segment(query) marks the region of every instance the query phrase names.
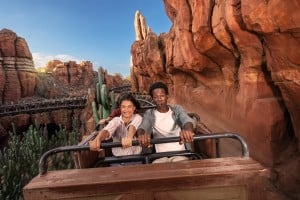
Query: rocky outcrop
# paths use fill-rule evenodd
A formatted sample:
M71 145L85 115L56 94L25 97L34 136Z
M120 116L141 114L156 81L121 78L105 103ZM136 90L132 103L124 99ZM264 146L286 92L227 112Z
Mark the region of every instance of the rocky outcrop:
M88 96L88 101L85 109L76 109L72 110L64 109L52 111L46 111L39 113L31 113L8 116L1 117L0 126L0 146L5 145L4 138L7 140L8 132L13 130L12 126L12 122L17 133L21 133L27 130L29 125L33 124L61 126L66 127L69 132L72 128L73 119L77 119L77 124L82 134L89 134L94 130L95 124L92 113L91 104L95 97L95 87L97 72L93 70L93 66L91 62L85 61L78 64L74 61L64 62L57 60L50 61L45 68L45 73L39 73L35 70L31 53L25 39L19 37L13 32L6 29L0 30L0 104L13 104L17 102L27 102L28 105L31 101L41 101L44 99L63 98L71 96ZM128 79L124 81L120 74L113 75L109 75L106 70L103 70L103 76L109 89L118 86L128 83Z
M33 96L36 84L37 75L34 66L31 53L26 42L23 38L19 37L13 32L7 29L2 29L0 32L0 103L3 104L9 102L15 102L19 100L23 97L29 96Z
M51 83L47 85L47 92L43 89L44 96L46 96L50 98L54 98L59 96L67 94L73 96L79 96L87 94L87 88L94 88L96 80L97 72L93 70L93 66L91 62L87 61L82 62L78 64L73 61L66 62L62 62L58 60L53 60L48 62L45 70L48 75L48 82ZM101 72L103 75L105 84L107 85L108 89L126 84L130 84L130 81L125 79L119 74L109 75L107 71L102 68ZM38 88L42 86L39 84ZM64 88L64 91L61 90Z
M140 91L146 91L150 83L159 80L166 82L171 89L172 95L175 102L184 104L187 109L196 109L204 117L211 116L222 121L234 131L242 133L249 143L252 149L260 149L260 151L253 151L253 156L265 163L274 164L281 143L288 131L292 131L289 126L289 116L291 119L295 136L300 137L299 120L299 102L300 97L298 93L300 76L299 61L299 35L300 19L296 13L300 5L294 1L287 2L279 1L259 1L236 0L226 1L222 0L214 1L186 1L164 0L167 14L173 23L169 33L157 36L154 32L149 32L144 40L136 40L132 46L132 74L135 78L134 87ZM137 36L140 30L146 29L145 28L136 28Z
M145 19L143 15L141 15L140 11L136 11L135 16L134 22L134 26L136 31L136 41L143 40L146 38L147 34L146 20Z
M71 61L66 63L59 61L53 61L48 64L47 73L38 73L34 67L32 56L26 41L15 33L6 29L0 30L0 104L10 104L22 101L29 102L33 100L46 98L46 99L67 97L70 96L80 96L87 95L88 89L94 87L96 72L93 71L92 63L88 62L88 61L77 64ZM77 117L79 125L82 122L81 115L82 110L66 110L62 110L32 114L21 114L13 116L1 117L0 128L1 126L0 141L8 135L8 131L12 131L12 123L13 123L18 134L26 130L30 124L34 123L45 124L56 124L57 126L61 125L65 127L69 130L72 128L72 119Z
M299 160L300 134L300 83L300 45L300 17L299 13L300 5L297 0L286 1L274 0L270 1L262 0L213 0L207 1L185 0L164 0L167 15L173 23L169 32L158 35L150 31L145 39L135 41L131 47L132 58L131 75L133 82L133 88L138 91L148 91L149 84L159 80L167 83L170 89L171 102L181 104L189 111L197 112L206 123L215 131L228 131L240 133L246 140L249 146L252 157L269 166L277 166L287 154L297 156L293 166L299 169ZM295 146L298 150L291 153L288 147ZM142 28L135 28L138 35Z
M94 81L96 73L94 72L92 63L89 61L85 61L78 64L76 62L72 61L66 62L62 62L58 60L53 60L48 63L46 67L45 71L49 73L52 73L52 76L55 77L56 81L61 84L63 85L74 86L79 86L87 88L94 84L95 80Z

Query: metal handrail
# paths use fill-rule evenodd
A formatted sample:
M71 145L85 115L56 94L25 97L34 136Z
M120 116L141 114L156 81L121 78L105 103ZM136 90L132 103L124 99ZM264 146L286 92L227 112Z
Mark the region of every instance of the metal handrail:
M58 147L50 150L44 153L41 157L39 163L39 173L40 175L44 175L47 171L48 166L47 165L47 160L49 156L58 153L62 152L79 151L89 150L89 148L88 144L84 144L86 145L78 145L68 146ZM217 133L206 135L195 135L194 138L195 141L200 140L212 139L227 138L231 138L236 139L240 142L242 149L242 157L249 157L249 152L248 147L246 143L242 137L239 134L227 132L222 132L224 133ZM151 139L150 143L153 144L157 144L174 142L178 142L180 141L180 137L168 137L164 138L157 138ZM101 143L100 149L119 147L123 147L121 142L110 142L108 143ZM138 146L139 142L137 140L133 140L135 141L132 141L132 146Z

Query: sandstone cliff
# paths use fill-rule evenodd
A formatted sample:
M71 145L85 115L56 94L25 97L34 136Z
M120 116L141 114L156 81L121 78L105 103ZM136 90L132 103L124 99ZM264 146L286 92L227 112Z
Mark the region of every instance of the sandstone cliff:
M13 32L7 29L2 29L0 32L0 98L0 103L11 102L11 101L15 102L24 97L29 96L33 96L36 84L37 78L37 74L32 60L32 56L29 50L28 46L26 42L23 38L19 37Z
M50 61L45 68L45 73L37 72L34 66L32 56L26 41L11 30L5 29L0 30L0 105L13 104L21 102L41 101L44 99L54 99L77 96L81 97L88 95L88 101L86 108L82 110L78 109L72 110L65 109L38 113L31 113L6 116L0 117L0 146L4 144L10 130L11 132L13 122L18 133L26 131L29 125L35 123L43 125L50 125L58 128L60 124L69 130L72 130L72 119L76 119L78 127L82 134L89 134L95 129L95 123L92 115L91 102L95 97L95 85L97 74L93 69L92 63L88 61L77 63L73 61L63 62L56 60ZM115 87L129 82L124 81L120 75L109 75L106 70L103 70L103 76L108 88ZM88 94L89 88L91 92Z
M131 73L134 91L147 91L150 84L159 80L167 83L170 89L171 102L181 104L189 111L197 112L206 123L216 131L228 131L240 133L246 140L249 146L251 156L269 166L276 166L283 162L289 163L294 174L300 167L299 155L300 139L300 55L300 26L299 1L295 0L286 1L278 0L210 0L206 1L192 0L164 0L165 10L172 23L169 33L163 33L158 36L150 30L142 37L141 31L146 29L145 23L136 23L143 20L140 13L136 15L135 22L136 34L140 35L131 47L132 59ZM283 182L292 177L292 174L288 175L283 173L286 178Z
M166 82L171 89L173 100L184 105L188 110L196 109L204 119L222 120L223 125L241 133L245 136L252 148L259 148L263 153L253 151L253 155L267 163L272 163L279 152L278 147L286 136L287 132L292 132L296 137L300 136L300 113L299 107L300 75L299 63L300 59L299 38L300 16L297 12L300 6L296 1L278 1L250 0L186 1L164 0L166 11L173 24L169 33L165 33L158 36L149 30L144 38L139 36L132 46L132 65L131 69L134 82L134 89L140 91L147 91L150 83L159 80ZM137 36L142 28L136 27ZM288 127L291 121L294 127Z

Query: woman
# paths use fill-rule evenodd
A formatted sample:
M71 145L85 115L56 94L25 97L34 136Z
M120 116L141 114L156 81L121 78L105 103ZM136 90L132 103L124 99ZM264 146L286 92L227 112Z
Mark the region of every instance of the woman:
M140 124L143 118L139 114L135 114L135 110L139 108L139 104L133 96L129 94L124 94L120 99L120 107L121 115L118 117L114 117L98 134L95 139L89 142L89 146L91 151L103 151L99 148L102 141L112 138L114 142L122 142L122 147L112 148L112 152L114 156L120 156L140 154L142 150L142 146L132 146L132 141L135 137L136 129Z

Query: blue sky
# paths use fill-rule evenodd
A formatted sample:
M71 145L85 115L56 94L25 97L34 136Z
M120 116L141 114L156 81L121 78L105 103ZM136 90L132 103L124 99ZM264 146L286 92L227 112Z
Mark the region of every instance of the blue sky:
M130 72L130 49L132 44L135 40L134 21L135 12L139 10L146 19L147 25L158 35L163 32L168 32L171 26L171 23L165 12L163 0L63 0L0 0L0 29L6 28L12 30L19 36L24 38L27 42L34 59L35 66L38 67L44 66L49 60L56 59L64 61L73 60L79 62L82 60L88 60L92 62L95 70L102 65L110 74L119 73L124 76L128 76Z

